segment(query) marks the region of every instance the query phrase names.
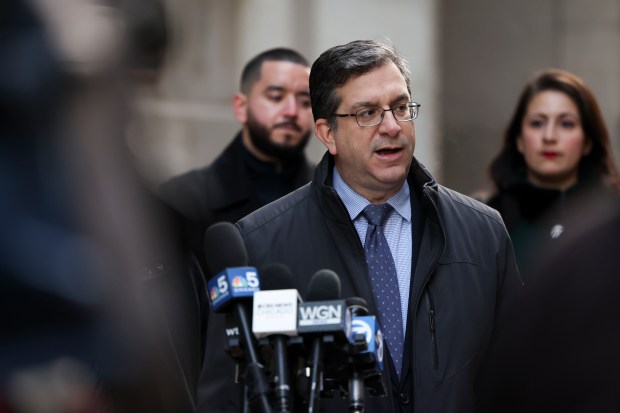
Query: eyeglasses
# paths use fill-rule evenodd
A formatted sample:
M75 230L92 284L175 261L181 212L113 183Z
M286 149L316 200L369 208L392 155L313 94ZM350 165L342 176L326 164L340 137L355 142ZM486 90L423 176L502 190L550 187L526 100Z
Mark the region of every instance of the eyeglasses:
M408 102L399 104L387 110L380 107L371 107L361 109L352 114L333 114L330 116L343 117L348 117L355 116L357 123L360 127L370 127L378 125L382 122L386 111L391 111L396 121L401 122L411 121L417 118L421 105L415 102Z

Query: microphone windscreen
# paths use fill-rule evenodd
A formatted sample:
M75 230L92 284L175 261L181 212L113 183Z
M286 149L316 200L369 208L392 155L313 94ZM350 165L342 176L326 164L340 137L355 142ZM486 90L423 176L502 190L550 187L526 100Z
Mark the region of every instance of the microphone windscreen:
M308 288L306 295L306 301L314 301L335 300L340 298L341 288L339 277L333 270L323 269L316 272L309 281Z
M238 229L231 222L218 222L208 227L205 233L204 246L205 257L208 268L213 275L226 268L248 266L249 259L245 243Z
M359 316L368 315L368 306L366 300L360 297L350 297L345 300L347 306L351 311L353 316Z
M289 267L281 263L273 263L270 264L260 271L261 281L261 290L272 290L291 289L295 289L295 286L292 273Z

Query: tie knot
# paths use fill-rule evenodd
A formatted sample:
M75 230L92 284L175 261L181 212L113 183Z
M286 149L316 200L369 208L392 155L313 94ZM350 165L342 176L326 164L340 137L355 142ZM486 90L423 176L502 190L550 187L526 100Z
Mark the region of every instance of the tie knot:
M386 220L393 209L390 204L385 203L383 204L370 204L364 208L363 213L370 224L377 226L381 226L384 221Z

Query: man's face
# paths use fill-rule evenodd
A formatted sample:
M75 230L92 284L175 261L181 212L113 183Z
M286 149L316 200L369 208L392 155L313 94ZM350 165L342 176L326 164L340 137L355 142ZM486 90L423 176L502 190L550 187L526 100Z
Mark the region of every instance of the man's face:
M391 112L385 111L382 123L376 126L363 128L357 124L355 117L337 118L337 130L330 129L328 122L324 119L317 120L316 133L334 157L338 171L350 187L373 203L384 202L400 190L407 176L412 160L415 143L415 130L413 121L397 122ZM393 63L389 63L361 76L350 79L342 86L336 90L342 101L336 112L341 114L354 113L361 109L376 106L385 109L391 108L400 103L409 101L410 97L404 77Z
M303 65L285 61L267 61L262 64L260 80L253 85L249 95L241 95L241 106L235 108L237 117L244 126L244 142L255 155L264 160L280 159L285 160L299 154L307 144L313 122L309 94L309 69Z

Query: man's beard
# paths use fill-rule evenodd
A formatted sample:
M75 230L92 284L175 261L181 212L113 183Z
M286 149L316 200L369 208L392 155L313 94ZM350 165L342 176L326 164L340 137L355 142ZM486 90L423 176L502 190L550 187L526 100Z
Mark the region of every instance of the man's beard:
M310 136L310 132L306 133L298 144L294 145L278 144L272 142L269 130L252 116L251 112L248 112L247 126L251 142L260 152L268 156L273 157L283 162L299 159L298 158L302 155L303 151L309 140ZM286 124L295 128L299 131L302 129L294 121L278 123L275 127Z

